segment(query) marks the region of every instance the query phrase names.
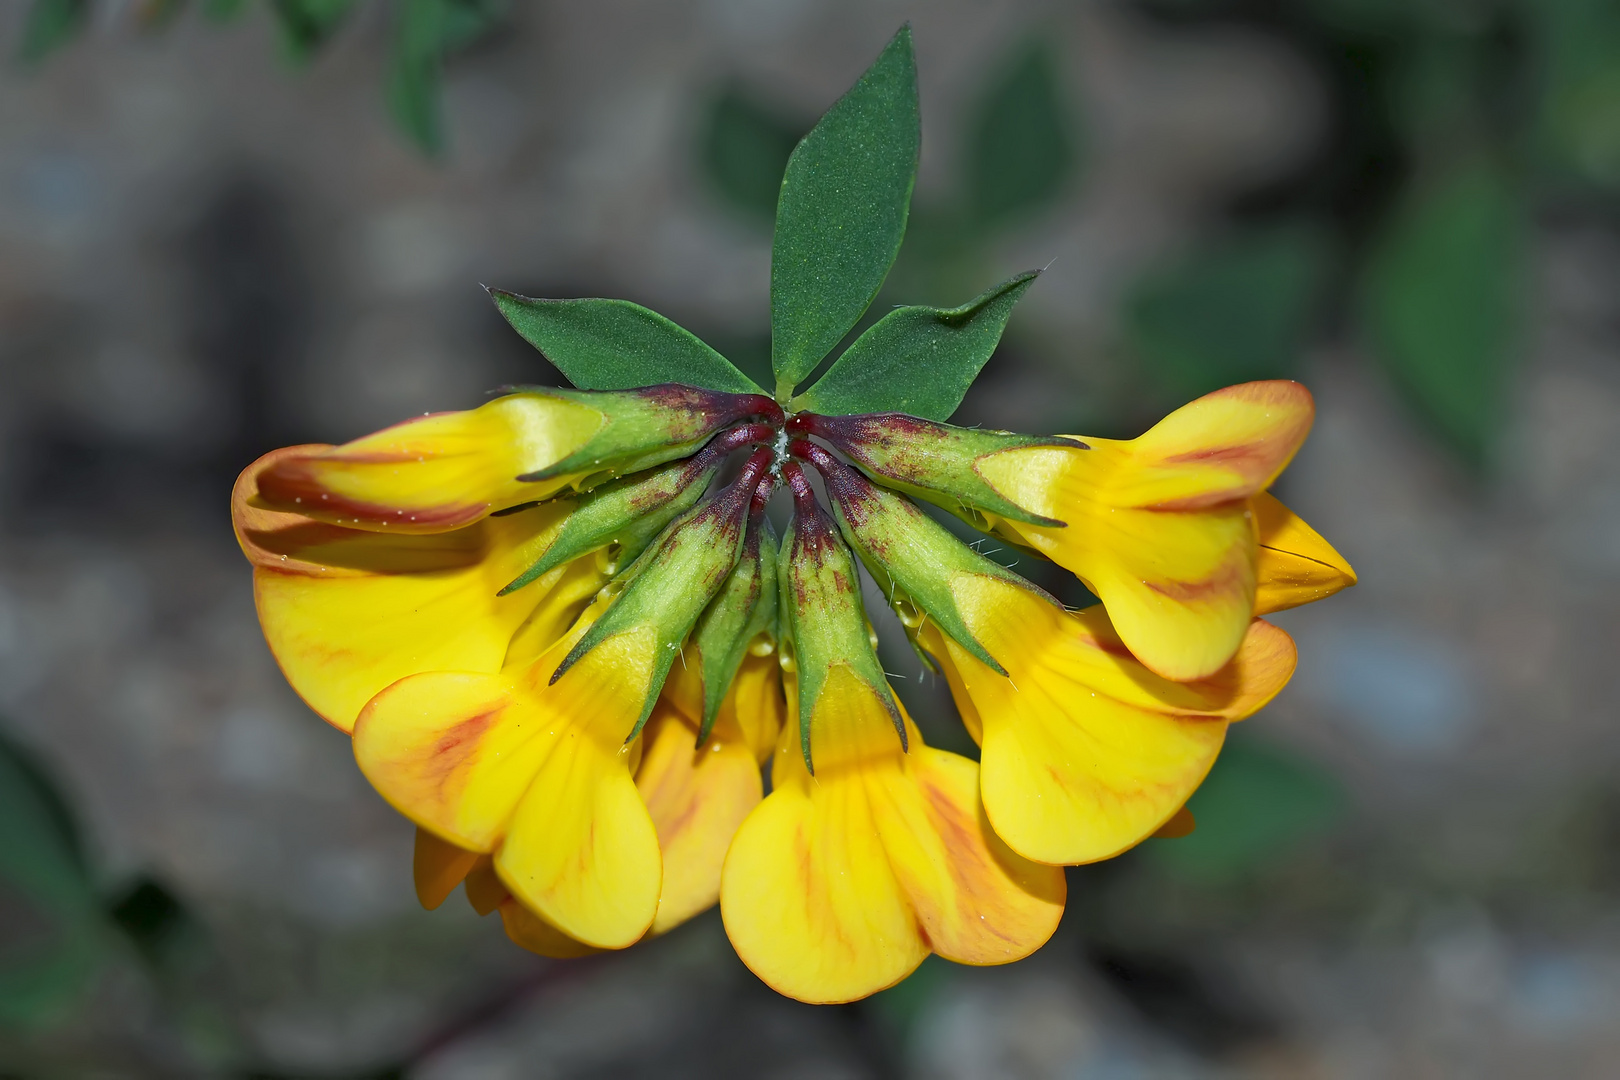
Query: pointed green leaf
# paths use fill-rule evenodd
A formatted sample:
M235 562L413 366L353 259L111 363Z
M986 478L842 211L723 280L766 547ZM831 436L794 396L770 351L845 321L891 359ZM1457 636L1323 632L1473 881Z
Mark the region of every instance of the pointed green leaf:
M498 290L489 290L495 304L511 325L581 390L622 390L673 382L731 393L762 393L761 388L718 353L689 332L659 314L628 301L605 299L550 300L529 298Z
M953 414L976 377L995 350L1014 305L1040 272L1030 271L1003 282L962 307L943 309L918 306L895 309L863 333L807 392L792 402L792 409L830 415L895 412L941 421Z
M790 156L779 199L772 255L772 360L779 399L785 399L859 320L885 280L903 238L921 143L915 65L909 26L899 32L858 82L826 113Z
M1424 418L1464 456L1477 465L1485 460L1506 409L1507 388L1518 347L1523 314L1524 209L1518 193L1499 169L1477 164L1424 187L1399 211L1368 262L1364 284L1364 314L1379 357Z
M1019 52L991 84L978 107L966 165L970 209L983 224L993 225L1022 217L1053 202L1071 177L1078 156L1073 124L1065 107L1052 53L1043 40L1036 40Z

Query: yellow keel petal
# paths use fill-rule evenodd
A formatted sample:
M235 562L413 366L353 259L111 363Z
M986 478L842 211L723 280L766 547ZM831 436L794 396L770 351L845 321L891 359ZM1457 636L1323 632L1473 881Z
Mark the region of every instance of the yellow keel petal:
M574 940L514 899L509 897L498 906L504 928L510 940L527 950L552 959L575 959L604 951Z
M435 910L465 878L479 858L479 853L460 848L419 827L416 829L413 861L413 877L419 902L426 910Z
M728 848L740 824L764 796L760 770L752 750L734 723L721 716L704 747L696 748L697 724L661 702L643 733L645 752L635 780L656 828L664 866L662 889L651 933L661 934L718 902L722 866Z
M1312 528L1268 492L1252 496L1250 503L1258 527L1259 549L1255 614L1262 615L1299 606L1325 598L1356 583L1356 574L1348 562Z
M980 802L978 766L969 759L924 746L916 735L903 769L892 775L874 772L868 779L878 809L875 815L888 858L918 917L924 936L935 953L955 962L978 965L1004 964L1026 957L1044 944L1055 930L1065 907L1066 885L1062 868L1038 865L1017 855L993 832Z

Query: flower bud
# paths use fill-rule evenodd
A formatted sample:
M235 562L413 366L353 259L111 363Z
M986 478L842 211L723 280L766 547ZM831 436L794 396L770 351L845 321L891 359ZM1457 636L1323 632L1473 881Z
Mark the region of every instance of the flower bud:
M523 587L558 566L590 552L616 544L615 565L628 567L669 523L696 503L729 453L743 446L771 440L775 430L766 424L752 424L730 430L715 438L703 451L689 459L603 485L584 494L539 559L499 592L501 596Z
M732 682L747 655L756 648L761 639L773 646L777 636L777 540L762 512L751 516L741 557L693 631L692 643L699 657L703 690L702 713L698 744L706 742Z
M813 489L797 463L787 462L781 473L792 489L796 514L778 563L784 664L791 662L796 678L792 693L797 695L801 748L806 767L813 775L812 728L844 719L828 708L826 717L818 715L819 698L834 668L841 666L870 689L890 715L903 749L908 745L906 729L873 646L870 625L864 613L857 570L852 555L816 501ZM834 740L835 753L849 748Z
M789 453L810 463L821 473L838 525L891 602L913 639L924 615L977 659L1003 675L1007 671L970 632L959 605L958 591L962 583L984 576L996 578L1035 593L1061 609L1061 605L1033 584L970 548L903 496L876 486L822 448L805 440L796 440L788 446Z
M758 485L770 466L772 451L756 450L735 482L668 527L655 543L610 587L622 590L566 656L550 679L553 684L596 645L624 633L652 633L655 643L651 672L634 673L648 687L644 706L628 737L637 735L649 715L682 644L713 597L726 582L742 551L747 523Z

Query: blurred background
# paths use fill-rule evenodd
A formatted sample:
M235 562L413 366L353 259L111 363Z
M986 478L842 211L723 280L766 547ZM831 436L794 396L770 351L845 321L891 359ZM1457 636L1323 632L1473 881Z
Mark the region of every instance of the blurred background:
M469 0L14 0L0 7L0 995L0 1077L642 1077L1613 1077L1620 1064L1620 724L1614 703L1620 611L1620 8L1613 0L599 0L590 4ZM1271 708L1242 725L1193 805L1199 830L1072 873L1065 924L1042 953L1008 969L966 969L932 959L902 985L854 1006L813 1008L777 998L735 960L715 912L628 953L558 964L525 954L457 899L423 913L409 882L412 830L363 783L346 745L288 690L261 640L226 504L235 473L278 444L343 441L416 412L476 405L494 385L557 379L488 304L480 282L538 296L618 295L667 313L755 372L767 365L770 215L790 147L907 19L914 25L924 112L924 154L906 249L879 303L958 304L1016 271L1046 266L957 422L1128 437L1192 396L1246 378L1295 376L1317 395L1317 428L1277 490L1358 567L1358 588L1276 619L1299 638L1300 673ZM936 741L967 749L942 686L923 678L900 686Z

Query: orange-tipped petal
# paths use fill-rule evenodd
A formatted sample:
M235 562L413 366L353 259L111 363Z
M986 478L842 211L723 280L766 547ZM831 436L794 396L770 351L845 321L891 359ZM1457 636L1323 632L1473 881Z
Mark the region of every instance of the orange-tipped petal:
M509 897L498 905L505 932L514 943L539 955L554 959L576 959L603 951L573 939L513 899Z
M1186 681L1214 674L1235 653L1254 610L1257 545L1247 500L1267 486L1288 463L1308 433L1315 410L1309 393L1299 384L1281 380L1243 384L1212 393L1176 411L1137 440L1119 441L1082 437L1091 449L1060 447L1019 448L995 453L978 462L979 473L1000 493L1032 513L1068 523L1053 529L1004 519L999 527L1077 574L1102 599L1123 641L1150 669L1168 678Z
M479 916L485 916L494 911L510 899L510 894L495 872L490 855L480 855L465 879L465 895L470 905Z
M912 728L914 743L899 775L870 791L880 809L876 816L890 862L914 908L925 937L934 952L954 962L978 965L1004 964L1028 956L1050 939L1065 909L1066 885L1062 868L1036 864L1015 854L992 830L979 797L979 769L970 759L924 746Z
M727 850L739 826L764 795L758 761L735 721L720 716L703 747L697 747L698 723L661 701L643 732L645 751L635 781L656 828L664 869L662 889L651 933L661 934L718 902L721 870Z
M358 713L372 696L403 677L434 670L497 672L515 639L533 654L556 639L605 580L595 560L584 558L556 569L524 589L502 597L498 590L532 562L563 522L571 504L557 503L432 536L387 535L344 528L252 505L260 475L278 461L305 448L295 447L269 454L244 471L233 494L233 520L242 548L254 564L255 598L267 642L292 686L318 714L343 731L351 731Z
M892 985L913 970L930 951L969 964L1003 963L1027 955L1048 939L1063 909L1062 870L1034 865L1009 851L991 832L978 800L976 768L971 761L925 747L907 718L910 752L903 752L890 715L876 692L844 665L833 667L818 699L811 737L817 774L806 771L793 713L776 750L772 792L744 823L726 858L720 902L728 934L746 965L777 991L816 1004L854 1000Z
M439 907L448 896L465 878L479 858L479 853L460 848L419 827L416 831L413 859L413 875L417 896L424 909L433 910Z
M1258 530L1259 552L1257 572L1256 614L1261 615L1291 608L1323 599L1356 583L1356 572L1341 555L1312 528L1269 493L1262 492L1251 497L1250 504Z
M531 483L516 479L558 463L586 444L604 423L604 414L585 405L544 394L516 392L469 411L440 413L409 420L337 447L285 455L264 471L259 482L259 498L265 506L366 530L415 533L442 532L464 527L494 511L548 496L564 488L573 476Z
M1153 834L1154 839L1178 839L1192 834L1196 828L1196 821L1193 814L1184 806Z
M495 868L515 898L570 937L598 948L622 948L638 940L649 928L657 912L662 873L657 834L630 772L637 748L627 741L649 691L656 637L651 627L609 636L577 662L553 685L548 680L577 635L571 634L528 669L528 727L543 730L550 747L513 814L495 858Z
M1254 619L1233 662L1209 679L1180 684L1155 675L1123 648L1099 606L1077 614L1064 612L1033 593L993 578L964 578L956 591L974 634L1007 668L1008 676L997 673L938 632L924 633L923 642L942 664L957 702L980 725L982 794L994 830L1019 854L1042 863L1083 863L1114 856L1155 832L1180 809L1208 772L1223 741L1226 721L1250 715L1269 701L1291 676L1296 656L1291 638L1270 624Z

